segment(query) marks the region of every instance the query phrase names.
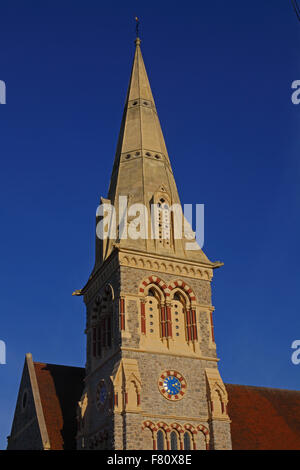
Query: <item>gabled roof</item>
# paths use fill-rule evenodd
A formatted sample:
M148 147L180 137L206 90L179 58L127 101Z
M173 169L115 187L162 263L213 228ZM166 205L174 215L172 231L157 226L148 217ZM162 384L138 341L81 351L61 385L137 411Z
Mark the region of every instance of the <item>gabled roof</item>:
M232 450L300 450L300 391L230 384L225 384L229 399L228 411L231 420ZM80 368L38 363L34 363L47 430L50 441L51 449L68 449L74 446L76 430L75 421L77 403L80 398L83 389L84 369Z
M296 391L243 385L225 384L229 399L228 411L231 420L232 450L300 450L300 391ZM30 381L35 397L35 411L41 436L42 448L54 450L64 450L75 449L75 441L77 425L76 420L77 404L81 397L84 385L85 368L33 362L31 355L27 353L24 371L28 366L30 374ZM17 403L13 426L8 448L14 449L27 448L33 448L28 429L20 427L18 423L20 414ZM22 384L18 396L22 397ZM29 416L28 421L33 418Z
M26 356L10 437L9 435L7 450L70 450L76 448L76 440L77 422L76 418L77 404L81 397L84 385L85 369L83 368L33 362L32 356L29 352Z
M225 384L229 400L228 407L228 411L231 421L232 446L234 450L300 450L300 391L286 390L272 388L227 384Z
M38 384L43 412L50 443L51 450L67 450L76 448L75 437L77 428L76 415L77 404L82 394L85 372L84 368L65 366L34 362L34 367Z

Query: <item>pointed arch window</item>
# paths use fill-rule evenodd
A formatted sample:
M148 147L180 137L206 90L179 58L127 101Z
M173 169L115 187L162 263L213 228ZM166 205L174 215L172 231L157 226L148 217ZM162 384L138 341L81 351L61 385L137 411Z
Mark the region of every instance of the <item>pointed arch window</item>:
M171 302L172 316L172 327L174 332L173 336L175 340L177 339L184 340L188 342L197 340L196 314L196 310L191 308L189 300L184 293L179 290L175 292L175 293Z
M134 406L138 406L139 404L139 396L138 389L136 384L132 379L131 381L128 388L128 403L132 404Z
M111 348L112 342L112 335L111 320L111 316L107 317L107 326L106 330L107 332L107 347L110 348Z
M160 295L158 291L155 287L151 287L148 291L147 295L145 299L145 331L147 336L154 337L158 338L162 336L161 329L161 300Z
M220 391L217 389L215 389L213 396L213 405L212 407L215 414L222 415L224 412L224 405Z
M112 292L110 288L106 288L105 294L98 300L97 305L97 314L93 316L92 339L92 351L94 357L101 357L105 355L107 350L109 350L112 346L112 326L113 304Z
M169 246L170 244L171 232L171 217L170 208L168 202L165 198L160 198L159 202L157 204L158 223L159 243L163 245L164 246Z
M172 230L173 222L171 207L171 199L168 193L162 187L161 190L154 194L152 204L153 204L154 214L153 222L154 226L154 231L156 242L156 246L159 248L163 248L169 250L173 245L173 232Z
M96 327L95 325L93 328L92 338L93 344L93 356L95 357L99 357L101 354L101 330L99 322Z
M165 450L165 436L163 431L162 430L158 430L157 433L157 450Z
M171 450L178 450L178 436L176 431L172 431L170 436L171 446Z
M184 439L183 437L184 445L184 450L191 450L192 446L191 445L191 436L189 432L187 430L184 434Z
M175 340L179 339L182 341L186 339L186 303L184 298L177 293L175 293L174 297L171 303L172 321L173 330L174 334L173 335Z

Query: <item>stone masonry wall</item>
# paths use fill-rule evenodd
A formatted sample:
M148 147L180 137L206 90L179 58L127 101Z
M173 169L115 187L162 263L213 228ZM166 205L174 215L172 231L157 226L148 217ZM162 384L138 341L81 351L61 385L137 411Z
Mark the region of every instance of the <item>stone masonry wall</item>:
M157 353L140 350L141 330L138 294L140 283L151 275L150 271L121 266L108 281L113 287L116 299L122 293L125 298L125 313L126 331L120 336L119 332L118 303L114 308L114 347L115 355L101 365L94 365L87 380L87 388L89 400L87 415L87 424L86 435L89 439L100 430L106 429L110 435L109 440L111 448L132 450L152 448L153 444L151 432L146 428L142 431L143 422L148 421L155 424L163 422L168 426L176 424L182 426L191 426L194 430L201 425L210 430L210 448L226 449L231 447L230 438L230 422L215 421L210 424L208 390L206 381L205 368L217 368L215 345L211 341L211 327L207 309L211 306L211 287L209 281L180 277L163 273L156 273L167 285L176 280L180 279L190 286L196 295L198 337L201 354L195 354L190 357L182 357L180 349L174 354L169 351ZM100 380L105 379L106 383L110 385L110 378L121 358L136 360L141 378L141 406L139 412L115 413L107 408L99 410L96 405L96 389ZM174 370L182 374L187 383L186 393L182 399L177 401L167 400L159 391L158 382L160 375L166 370ZM206 447L205 435L201 432L195 432L194 441L197 449L202 449ZM88 322L92 309L93 301L88 304ZM118 354L120 345L123 349ZM91 350L88 346L88 356Z
M7 450L42 450L43 446L40 432L36 413L27 364L25 363L24 370L19 390L13 423L10 437L8 440ZM26 393L27 397L25 407L23 404L24 393Z

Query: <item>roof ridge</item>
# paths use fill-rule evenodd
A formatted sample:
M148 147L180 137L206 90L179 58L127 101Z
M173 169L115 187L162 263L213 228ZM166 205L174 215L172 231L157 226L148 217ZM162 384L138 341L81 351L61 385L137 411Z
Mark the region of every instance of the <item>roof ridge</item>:
M86 368L79 366L75 366L59 364L50 363L46 363L37 361L33 361L33 364L37 364L47 366L48 366L65 367L77 369L80 369L84 370Z
M229 383L224 383L225 387L228 385L230 385L242 387L255 388L268 390L272 390L290 392L295 392L300 393L300 390L290 389L286 389L274 387L270 387L254 385L237 384Z

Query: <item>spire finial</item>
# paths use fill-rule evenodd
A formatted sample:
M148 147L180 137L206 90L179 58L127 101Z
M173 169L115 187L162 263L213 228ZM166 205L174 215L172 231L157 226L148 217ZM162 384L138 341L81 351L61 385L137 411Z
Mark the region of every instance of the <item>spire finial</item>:
M136 45L140 45L141 41L139 37L139 31L140 21L138 17L135 17L136 25L136 38L135 43Z

